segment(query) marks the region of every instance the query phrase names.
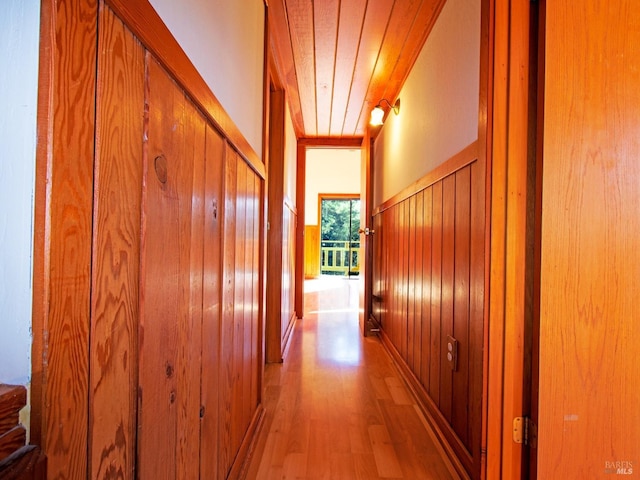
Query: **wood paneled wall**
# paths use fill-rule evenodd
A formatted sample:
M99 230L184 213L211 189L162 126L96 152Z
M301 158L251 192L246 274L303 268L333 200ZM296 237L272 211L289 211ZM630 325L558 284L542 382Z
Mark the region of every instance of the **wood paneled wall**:
M405 193L379 207L374 217L373 315L382 328L383 339L404 368L424 405L469 473L479 474L480 462L484 274L484 169L476 159L476 145L473 144L433 173L420 181ZM453 336L458 342L457 368L453 371L447 359L447 336Z
M316 278L320 276L320 229L319 225L305 225L304 246L304 260L305 266L304 270L305 274L305 278Z
M298 212L292 201L285 193L285 110L286 106L284 91L276 89L270 92L269 186L269 204L268 209L269 227L267 237L267 283L266 287L267 307L266 334L266 362L276 363L281 362L292 328L297 317L295 309L296 267L296 242L298 218Z
M87 131L80 135L54 128L49 138L55 147L45 170L61 185L52 190L42 176L39 181L48 198L40 213L48 232L36 250L43 259L35 268L42 279L36 291L34 327L42 327L33 347L41 356L43 373L34 376L34 441L40 443L48 457L50 478L238 478L254 435L262 419L261 394L263 347L261 276L264 256L264 166L219 128L213 112L202 109L186 91L191 85L180 85L151 50L144 47L126 24L107 7L81 9L92 2L75 0L60 5L77 9L70 18L95 24L86 30L86 39L68 46L79 49L97 38L97 48L73 60L95 74L95 80L75 84L75 67L56 76L53 92L54 123L74 129L86 124ZM93 100L64 100L59 90L78 88ZM65 153L69 143L90 149L78 159ZM76 29L48 19L65 33ZM151 25L160 20L147 11L144 18ZM88 242L86 248L72 241L77 235ZM64 56L51 59L56 67L66 61ZM48 7L42 10L55 18L62 16ZM153 33L172 38L159 27ZM40 357L35 356L33 369L37 371Z
M283 284L282 293L282 307L281 311L282 333L282 343L286 344L297 317L294 304L295 284L295 253L297 224L298 222L296 209L293 206L290 201L285 201L283 209L283 226L282 253L283 257L282 268L282 280Z

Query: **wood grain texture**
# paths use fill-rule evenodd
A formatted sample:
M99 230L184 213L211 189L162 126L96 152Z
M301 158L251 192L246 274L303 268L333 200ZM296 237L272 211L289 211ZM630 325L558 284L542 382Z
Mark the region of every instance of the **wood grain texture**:
M471 366L470 351L470 275L471 265L470 252L471 220L470 216L471 202L471 175L469 166L455 173L456 187L454 241L455 248L454 263L455 278L453 284L453 325L450 333L457 341L459 346L456 370L453 376L452 426L461 440L470 451L472 449L468 427L470 420L470 405L471 401L469 387L471 383L470 370Z
M204 150L204 121L183 93L154 59L148 53L147 60L149 124L148 128L147 165L143 201L144 205L141 294L141 339L140 344L138 438L139 475L157 478L170 478L185 475L187 470L198 466L198 421L200 392L200 318L194 308L202 294L201 286L191 284L202 277L202 253L198 257L199 265L195 264L191 253L198 241L202 242L200 230L194 231L194 221L199 217L203 224L200 204L193 205L193 196L202 198L201 186ZM158 457L166 459L163 463L156 462Z
M268 219L269 227L267 233L266 305L266 362L281 362L283 353L282 342L283 333L282 324L283 257L284 253L282 247L284 228L283 216L284 188L285 106L285 96L283 90L271 92L270 105L270 128L271 136L269 144L269 160Z
M270 58L275 66L270 70L278 72L280 81L278 87L281 88L284 83L290 93L288 97L292 123L297 134L304 131L303 117L301 111L300 91L297 87L297 80L293 55L292 45L289 36L288 20L287 18L285 0L270 0L267 10L268 24L270 43Z
M208 125L205 134L205 172L204 217L203 288L201 393L201 405L203 409L200 425L200 477L205 478L216 478L218 473L219 429L219 386L221 366L220 349L222 270L221 256L222 246L222 225L224 217L222 188L223 184L222 176L227 144L217 131Z
M27 395L25 386L0 384L0 436L14 427L19 423L19 411L26 405Z
M437 425L442 439L448 443L451 455L456 455L467 474L479 478L481 455L481 431L480 410L482 398L482 352L484 315L484 182L484 169L475 161L458 160L448 163L459 168L442 177L442 172L428 174L436 181L428 186L423 178L415 184L424 188L394 204L388 204L376 214L382 234L381 250L376 254L374 266L384 280L384 287L378 282L374 296L379 298L382 305L380 312L383 340L402 366L403 371L419 398L426 413ZM458 359L455 371L446 360L448 335L458 340Z
M305 245L305 231L306 219L305 215L306 205L306 182L306 148L298 140L296 151L296 207L297 213L296 236L295 271L294 309L298 318L303 318L304 314L304 288L305 252L303 249Z
M282 331L281 348L285 350L294 323L297 318L294 301L296 284L295 267L296 238L297 216L297 212L293 209L289 202L283 202L283 223L282 252L283 260L282 265L281 280L283 285L282 292L281 315Z
M300 95L301 111L305 129L312 136L318 136L316 101L315 57L314 28L313 7L314 3L310 0L289 0L285 2L289 29L288 42L290 40L298 85L309 86L310 90Z
M640 70L640 11L634 1L605 2L597 1L578 7L562 1L546 4L545 46L542 211L540 319L540 411L538 466L538 478L572 478L630 473L637 475L640 438L640 419L638 409L640 386L635 350L640 341L640 329L636 311L639 290L637 275L640 270L640 253L636 245L640 234L638 157L640 153L638 126Z
M43 5L43 92L39 101L50 116L38 122L46 147L39 148L36 267L34 310L42 334L34 344L34 432L50 459L50 478L143 478L199 478L201 469L218 476L223 460L202 456L224 450L218 446L226 441L226 471L238 476L262 417L262 280L264 216L264 172L245 150L241 155L227 144L184 91L114 14L105 6L99 13L95 2L66 1ZM229 267L242 311L234 312L235 290L231 298L233 340L230 352L236 382L227 397L222 397L221 364L223 259L234 259ZM238 185L222 180L222 157L228 155L240 176ZM222 243L222 221L215 222L215 209L234 227L228 243ZM244 204L242 218L235 218L238 191ZM222 189L229 188L233 207L227 211ZM234 412L225 438L223 412ZM237 239L235 225L242 220L243 229ZM245 255L234 255L240 244Z
M360 284L359 317L360 325L364 335L368 336L372 334L371 330L375 325L371 322L372 308L373 256L373 236L360 233L360 250L361 254L359 280ZM373 225L372 211L373 207L372 168L372 141L367 132L362 142L360 166L360 229L372 228L375 236L375 229Z
M363 23L368 3L366 0L352 0L348 2L341 1L338 22L337 41L335 53L335 70L332 84L333 96L331 102L331 110L332 114L329 135L339 137L343 135L345 124L345 117L338 113L346 111L351 92L351 88L358 51L359 41L362 30Z
M490 282L488 348L488 372L503 372L502 377L489 374L487 405L490 405L487 422L487 437L489 456L487 466L487 476L519 477L523 474L523 455L527 455L522 445L511 441L513 418L528 413L527 406L530 402L529 382L525 382L525 362L529 362L525 341L530 334L527 330L526 320L532 309L527 305L528 289L526 282L528 237L531 227L527 223L528 199L535 195L535 188L528 184L528 164L530 160L529 115L529 36L533 34L529 29L529 5L521 4L515 6L507 2L495 2L493 52L494 59L492 104L491 159L491 194Z
M314 49L315 81L315 99L318 104L327 105L332 105L334 92L334 83L337 60L337 41L339 26L341 0L326 0L322 2L313 2L313 24L314 44L323 47ZM330 135L333 113L332 108L323 108L316 111L318 136L326 136ZM338 122L342 119L337 114Z
M3 459L24 446L26 442L26 431L23 425L18 425L0 435L0 459Z
M222 311L220 341L220 363L221 367L219 389L220 394L219 409L219 461L218 478L226 478L232 466L234 455L231 445L233 423L232 408L234 385L236 381L234 369L234 340L235 326L234 322L235 308L235 282L236 266L235 250L236 236L237 154L232 150L227 148L224 176L224 219L223 242Z
M138 346L141 194L142 182L142 150L145 70L143 49L133 36L107 7L100 12L97 103L95 203L94 208L94 233L91 318L89 434L90 477L127 477L135 472L137 391L138 381Z
M297 323L285 363L267 365L265 396L266 419L254 460L247 471L246 479L291 478L379 479L384 478L415 479L441 479L456 478L417 410L415 400L399 376L393 363L376 337L363 337L358 320L358 284L345 278L308 280L305 287L306 319Z
M263 357L259 354L260 334L258 299L255 289L259 285L258 274L260 267L260 256L256 254L255 242L259 242L258 234L260 223L260 215L247 215L251 210L251 198L259 198L261 188L258 176L236 152L228 149L225 170L225 214L223 240L223 284L222 301L223 307L220 343L221 347L220 397L219 402L219 461L218 478L235 478L240 474L246 456L250 450L255 433L259 427L262 413L260 380Z
M188 293L187 298L186 318L178 324L178 339L179 343L177 376L178 385L177 408L177 449L175 453L177 464L176 478L199 478L200 441L201 377L210 373L202 371L202 326L203 304L204 206L206 127L205 119L190 101L185 110L185 136L184 153L185 159L193 164L192 176L189 180L190 196L184 200L191 204L190 225L190 245L182 245L188 248L189 276L186 286Z
M246 184L248 167L234 154L236 163L235 212L236 227L235 232L235 258L233 334L233 341L232 345L233 351L231 368L233 379L230 402L229 400L231 420L230 450L235 454L241 443L244 433L244 429L248 421L245 417L244 405L245 369L245 339L247 335L246 311L249 306L246 301L246 289L245 278L249 272L246 263L247 237Z
M274 0L269 3L269 23L271 27L276 61L292 100L293 123L298 137L312 137L326 135L337 138L364 135L369 119L369 112L383 97L391 101L397 96L445 2L441 0L407 1L402 2L389 0L375 1L360 0L317 2L290 0Z
M349 99L344 115L344 125L342 131L342 136L355 136L363 134L365 126L370 119L365 119L360 132L358 123L361 118L361 112L365 109L363 104L367 98L368 90L372 75L372 70L378 57L384 38L385 33L393 7L393 0L382 0L376 3L375 7L366 9L359 40L358 51L355 63L353 65L353 73L350 88ZM376 99L368 108L372 109L380 99ZM303 85L303 90L307 87Z
M44 362L47 343L44 333L48 318L50 280L49 261L49 252L50 224L47 220L50 212L48 174L50 172L53 147L53 129L54 67L56 59L53 48L56 34L54 0L40 2L40 44L38 78L37 135L34 187L33 249L32 320L33 341L32 345L30 438L35 444L42 445L45 413L45 382L46 366Z
M306 225L304 238L305 240L305 278L317 278L320 274L320 246L319 225Z
M9 456L0 461L0 477L9 480L46 480L46 458L39 447L31 445L20 448Z
M84 478L87 474L87 420L88 414L90 297L95 111L97 0L69 0L56 2L51 11L53 21L48 25L54 28L52 71L53 98L48 140L51 144L47 166L45 229L45 279L48 275L42 331L44 338L41 358L36 358L36 371L42 368L41 417L42 446L48 458L49 477Z

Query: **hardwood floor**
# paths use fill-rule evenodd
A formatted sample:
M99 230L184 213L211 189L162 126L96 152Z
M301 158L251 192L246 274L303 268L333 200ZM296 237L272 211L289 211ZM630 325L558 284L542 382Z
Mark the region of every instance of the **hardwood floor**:
M457 478L427 429L426 422L379 340L374 337L364 338L359 330L358 317L358 280L323 278L305 282L305 318L297 322L284 363L267 365L265 371L265 394L266 420L246 477L260 480L283 479L449 479Z

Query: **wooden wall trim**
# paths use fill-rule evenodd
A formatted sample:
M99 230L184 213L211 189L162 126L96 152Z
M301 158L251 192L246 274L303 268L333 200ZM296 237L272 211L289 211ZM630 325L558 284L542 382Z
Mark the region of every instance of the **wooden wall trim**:
M490 222L491 226L488 309L488 379L486 403L492 407L487 411L487 478L519 478L526 473L527 451L522 444L515 444L511 438L513 418L528 414L530 380L526 378L526 357L531 354L526 345L529 334L527 324L531 307L530 281L527 277L530 224L528 202L536 192L529 173L530 154L529 115L529 67L530 3L514 5L508 0L499 0L493 4L493 44L491 54L493 58L490 142L488 153L491 157Z
M478 159L478 142L475 141L469 145L433 170L380 205L374 209L373 216L374 216L403 201L439 181L454 172L470 164Z
M166 26L147 0L105 0L106 4L111 7L119 18L123 20L128 27L134 34L189 94L192 100L221 132L261 178L266 178L266 169L264 163L222 106L209 87Z
M485 189L483 193L485 201L484 258L484 283L485 297L482 304L484 322L483 326L482 381L482 402L480 408L480 414L482 418L481 443L481 478L487 479L488 402L489 368L489 313L490 259L488 252L491 238L490 219L491 210L490 206L491 178L491 157L489 153L493 142L490 133L492 128L493 70L493 59L494 0L481 0L481 28L480 61L479 109L478 124L478 159L485 167L486 174Z
M32 364L33 405L33 441L39 442L47 453L51 477L62 475L79 478L87 476L89 357L89 317L91 293L91 257L92 227L97 25L98 0L76 0L65 5L67 11L58 10L58 2L47 0L42 2L38 116L38 139L35 186L36 190L34 254L33 332L34 336ZM65 415L64 427L60 426L59 416Z
M330 148L351 147L358 148L362 147L363 137L303 137L298 140L298 144L308 147L326 147Z
M44 386L45 376L43 358L45 349L44 334L48 316L49 280L49 239L51 226L48 216L50 210L51 194L48 182L48 174L51 170L53 137L53 75L54 65L53 50L55 34L55 17L53 11L53 1L41 1L39 70L38 89L36 164L35 179L33 271L32 322L33 341L32 348L31 412L30 423L30 438L33 443L42 445L43 414L44 406Z
M267 246L266 291L266 359L267 363L278 363L282 361L282 327L281 323L283 256L282 246L284 229L283 216L284 184L283 186L284 166L285 99L284 90L271 91L270 98L270 127L271 131L269 147L268 219Z
M235 460L231 468L227 478L232 479L244 479L252 460L257 444L257 439L264 425L266 409L261 405L259 405L252 418L251 422L245 435Z
M304 313L303 309L304 303L304 274L305 254L304 250L305 246L305 222L306 200L305 190L306 188L306 147L298 141L296 161L297 162L296 185L296 204L298 211L296 228L295 279L294 308L298 318L303 318Z

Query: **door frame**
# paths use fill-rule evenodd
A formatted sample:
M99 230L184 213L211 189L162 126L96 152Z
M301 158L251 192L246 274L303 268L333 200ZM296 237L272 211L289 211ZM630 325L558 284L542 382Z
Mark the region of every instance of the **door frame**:
M356 199L361 201L361 196L358 194L344 193L318 193L318 224L320 232L319 233L319 239L320 245L322 242L322 201L325 200L356 200ZM321 251L321 244L320 249Z
M295 271L295 295L294 302L295 310L299 318L304 318L304 245L306 176L306 150L309 148L327 148L331 149L348 148L362 148L363 144L363 137L335 138L327 138L323 137L313 138L299 138L297 144L296 198L296 206L298 213L297 219L295 255L296 260Z
M486 428L483 435L487 456L482 471L483 478L529 478L530 473L535 474L535 458L530 462L531 448L513 440L513 423L515 418L536 416L536 334L536 277L539 273L539 260L536 256L537 230L536 205L538 194L536 136L539 97L536 82L538 46L536 20L537 2L513 2L509 0L483 0L483 32L487 32L487 70L481 77L486 83L486 111L484 137L488 166L488 219L486 236L488 248L487 289L485 339L485 393L483 397L483 412Z

